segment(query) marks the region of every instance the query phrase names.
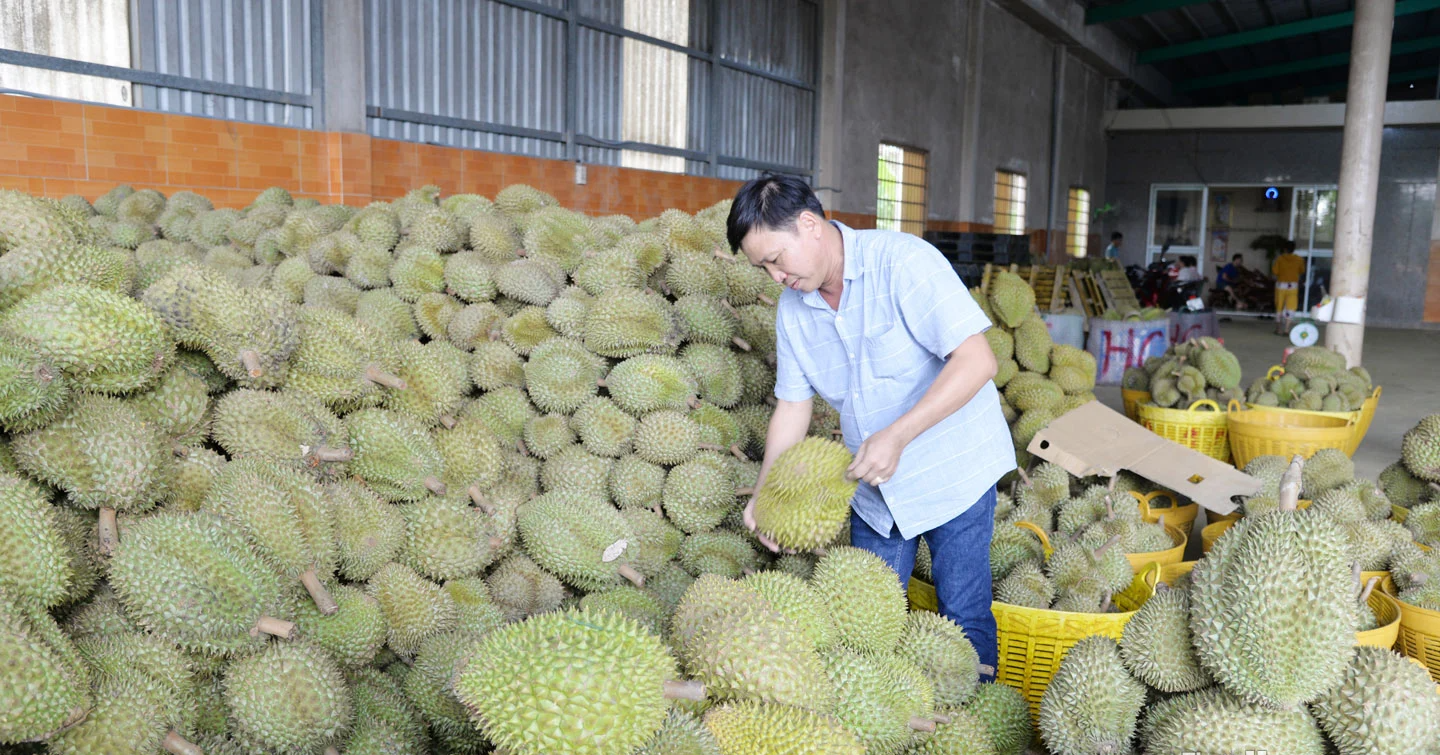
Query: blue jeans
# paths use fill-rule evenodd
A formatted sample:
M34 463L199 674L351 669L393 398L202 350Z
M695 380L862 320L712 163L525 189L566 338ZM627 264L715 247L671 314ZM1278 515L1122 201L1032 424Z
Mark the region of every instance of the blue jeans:
M991 609L992 591L989 554L994 525L993 519L996 502L996 489L993 485L976 503L963 513L942 525L922 534L929 546L940 614L950 619L960 626L977 651L981 663L995 669L998 658L996 621ZM894 524L889 535L880 535L852 510L851 515L851 545L875 553L898 573L902 588L906 588L914 567L918 545L917 539L904 539ZM982 674L982 680L992 680L992 676Z

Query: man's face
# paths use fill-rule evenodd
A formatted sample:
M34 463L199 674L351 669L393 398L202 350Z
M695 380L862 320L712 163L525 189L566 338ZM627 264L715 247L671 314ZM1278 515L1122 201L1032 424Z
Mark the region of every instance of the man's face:
M1123 238L1114 238L1112 244L1113 242L1114 247L1118 249L1122 247Z
M781 285L805 293L817 290L824 282L825 272L821 250L821 223L827 222L807 211L802 213L790 227L785 229L754 228L741 241L741 250L752 264L764 268L771 278Z

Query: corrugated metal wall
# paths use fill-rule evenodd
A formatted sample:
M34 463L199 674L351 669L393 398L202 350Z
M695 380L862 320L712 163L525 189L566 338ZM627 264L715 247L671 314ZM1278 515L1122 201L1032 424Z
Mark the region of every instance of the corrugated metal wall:
M808 170L814 164L815 86L820 24L815 0L689 0L689 41L669 40L693 51L686 66L684 106L641 94L626 109L626 49L633 60L667 63L676 53L580 23L574 39L577 76L574 100L577 135L614 143L639 133L671 133L662 123L683 108L685 142L662 145L725 156ZM565 157L567 35L566 0L537 3L557 10L556 16L509 5L497 0L366 0L367 106L382 108L381 116L368 118L373 136L560 158ZM624 0L572 0L581 19L661 37L627 22ZM386 109L543 131L545 137L488 133L482 124L470 128L409 122L402 117L383 117ZM624 149L579 145L575 157L590 163L620 165ZM718 38L720 58L783 78L789 83L725 67L714 73L707 56ZM667 75L633 75L631 85L660 86L672 79ZM682 162L687 173L712 174L709 161L688 158ZM758 171L719 165L718 176L746 179ZM637 130L636 117L647 121Z
M314 62L312 51L313 4L322 0L129 0L133 68L302 95L312 94ZM304 128L314 127L313 108L149 86L135 85L137 107Z

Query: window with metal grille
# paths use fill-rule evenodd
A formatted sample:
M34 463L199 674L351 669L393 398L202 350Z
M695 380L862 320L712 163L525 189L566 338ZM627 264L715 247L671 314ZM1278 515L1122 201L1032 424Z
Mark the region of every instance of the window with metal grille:
M997 170L995 174L994 209L994 231L999 234L1020 235L1025 233L1026 199L1026 175L1016 172Z
M1088 190L1081 188L1070 188L1068 196L1068 227L1067 250L1070 256L1079 258L1087 256L1089 231L1090 197Z
M876 223L876 228L910 233L918 236L923 233L926 214L925 204L926 184L926 152L890 144L881 143L879 148Z

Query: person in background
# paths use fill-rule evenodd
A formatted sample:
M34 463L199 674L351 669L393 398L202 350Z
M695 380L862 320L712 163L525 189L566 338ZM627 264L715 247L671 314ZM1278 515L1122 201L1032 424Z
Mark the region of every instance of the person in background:
M1277 324L1276 332L1283 335L1289 332L1285 324L1292 313L1298 309L1298 286L1305 269L1305 261L1295 253L1295 243L1288 240L1286 248L1275 260L1272 265L1272 274L1275 278L1275 304Z
M1123 233L1116 231L1111 234L1110 242L1104 250L1103 255L1105 259L1112 260L1118 260L1120 248L1123 241Z
M1198 270L1198 262L1196 257L1192 255L1182 255L1179 259L1179 267L1175 279L1177 283L1183 284L1192 282L1202 280L1202 276Z
M1222 267L1217 274L1215 288L1216 292L1225 290L1232 285L1238 280L1239 271L1243 267L1243 255L1236 253L1232 258L1230 263Z

